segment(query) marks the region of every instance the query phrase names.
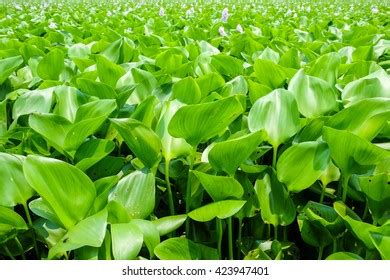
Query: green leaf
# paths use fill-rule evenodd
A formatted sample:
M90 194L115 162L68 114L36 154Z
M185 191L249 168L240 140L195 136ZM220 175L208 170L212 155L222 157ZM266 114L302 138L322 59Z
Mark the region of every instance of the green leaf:
M37 72L40 78L44 80L59 80L59 77L65 66L64 63L64 59L65 57L63 52L58 49L54 49L49 52L49 53L45 55L38 65Z
M243 65L243 61L232 56L224 54L219 54L211 57L211 65L215 68L217 72L225 76L230 77L235 77L240 75L243 73L244 69Z
M201 184L214 201L219 201L229 199L239 199L244 195L244 191L240 183L235 179L231 177L228 177L211 175L201 172L196 171L192 171L195 176L197 177Z
M268 142L277 147L298 132L300 128L299 114L296 102L292 93L283 89L278 89L273 91L269 94L257 100L253 105L249 112L248 119L248 125L251 132L262 130L266 131L268 135Z
M326 123L327 126L337 129L349 131L361 137L370 141L376 137L385 126L390 118L390 98L371 98L359 101L344 109L332 116Z
M77 162L76 166L83 171L85 171L113 151L115 147L114 141L103 139L92 139L85 142L80 146L76 152L75 157L75 161Z
M51 248L60 242L63 237L67 232L65 229L57 224L45 219L40 218L34 221L34 229L37 234L37 236L41 238L41 240L45 242L50 250L50 248Z
M135 110L131 115L131 118L135 119L141 122L147 126L151 128L155 121L155 113L156 107L158 103L158 99L154 96L150 96L146 98L139 104L138 104Z
M269 60L257 59L253 66L255 74L259 82L273 89L275 89L283 86L286 82L289 79L295 74L296 70L290 68L286 68L275 63Z
M182 64L183 56L179 54L176 54L169 50L165 51L164 51L157 55L155 59L156 66L157 66L165 71L164 72L168 73L170 74L176 72L178 68L179 69Z
M143 243L143 235L140 229L133 223L127 223L125 224L112 224L111 227L112 247L114 258L117 260L130 260L135 259L138 255Z
M147 217L151 214L154 209L155 201L155 179L152 173L144 173L140 171L134 171L120 180L117 185L112 192L109 197L109 201L114 201L122 205L127 211L132 218L137 219L135 218L143 219Z
M328 127L324 127L323 133L324 139L327 143L330 149L332 158L337 166L341 169L342 173L349 174L364 174L369 170L374 168L376 164L385 159L390 157L390 153L389 152L374 145L368 141L353 134L351 132L338 130Z
M94 183L97 192L97 196L93 207L94 211L92 212L97 212L104 208L107 205L109 193L110 193L114 186L116 186L120 178L120 176L119 175L115 175L113 176L106 177L96 180Z
M51 259L59 253L68 251L76 249L84 246L99 247L102 245L105 236L107 224L107 209L105 209L92 216L86 218L78 223L67 232L56 245L49 250L49 254L48 258Z
M14 56L16 57L11 57L5 58L0 60L0 85L3 84L12 73L19 68L19 66L23 63L23 59L22 56Z
M274 174L270 175L266 174L261 180L256 180L255 186L255 190L257 194L259 200L261 212L261 216L264 222L276 226L280 225L285 226L289 225L294 221L296 213L295 212L295 207L293 202L289 196L287 191L283 185L278 182Z
M155 253L157 257L161 260L201 260L199 259L208 260L213 260L218 259L218 253L216 249L205 246L194 242L185 238L181 237L177 237L168 239L160 243L155 249Z
M309 201L303 209L303 213L308 220L312 223L327 230L331 233L334 238L343 231L345 227L342 220L338 215L336 211L331 207L317 202Z
M80 90L85 93L91 96L95 96L99 98L100 99L116 99L117 95L114 89L110 86L104 83L98 82L83 78L79 78L78 80L77 78L77 85Z
M157 81L155 77L150 72L137 68L133 68L122 77L118 80L117 87L119 89L125 89L131 86L136 85L134 91L127 102L129 104L138 104L150 96L153 96L154 89L156 89L157 85Z
M67 119L53 114L34 114L29 117L29 126L43 136L48 142L51 145L61 152L67 151L69 155L74 155L74 151L84 142L86 138L97 131L108 117L116 108L116 102L113 100L100 100L96 101L90 102L79 107L76 113L74 123L69 122Z
M117 130L124 139L126 143L129 147L132 152L141 160L143 164L149 168L153 168L160 162L161 158L161 151L162 147L161 142L157 135L148 127L142 123L136 120L128 118L130 119L111 119L111 122L116 130Z
M330 152L326 143L320 142L301 142L303 143L296 144L285 150L279 158L276 168L278 180L286 185L289 191L295 192L299 192L311 186L321 175L327 167L330 159Z
M11 232L15 230L27 230L28 228L27 224L21 216L11 209L1 206L0 207L0 245L2 242L2 238L4 237Z
M0 103L0 137L1 137L7 132L8 126L7 105L7 101L6 99L1 102Z
M329 112L334 111L337 107L337 98L336 93L333 89L331 85L327 82L319 78L305 75L302 68L294 76L289 83L288 90L293 93L297 102L298 108L301 114L308 118L311 118L323 115Z
M159 232L159 235L162 236L166 235L171 232L177 229L181 226L183 225L187 218L187 215L183 214L182 215L168 216L163 217L156 220L151 221L156 227Z
M160 235L156 225L149 221L138 219L134 219L130 221L130 224L134 224L141 231L143 235L143 241L146 246L147 247L149 252L150 258L154 258L154 250L156 246L160 243Z
M330 255L325 259L327 260L364 260L360 256L350 252L337 252Z
M192 147L185 140L181 138L176 138L171 136L168 131L168 127L171 120L174 115L181 106L179 102L174 101L170 101L165 103L161 113L160 118L156 126L156 134L160 137L162 145L162 154L166 161L183 156L189 155L192 151Z
M53 96L53 92L55 88L49 88L41 90L36 90L25 93L16 100L12 109L12 115L13 119L17 119L19 116L34 113L49 113L51 109L52 105Z
M60 225L61 225L61 222L54 211L48 203L40 197L31 201L29 204L29 208L34 214L43 218L55 224Z
M169 124L168 129L169 133L174 137L183 138L190 144L195 147L200 143L202 143L215 136L224 132L229 124L235 120L243 111L240 101L234 96L226 98L217 101L193 105L189 105L181 107L172 118Z
M15 155L3 153L0 153L0 179L0 205L10 207L16 206L18 204L26 204L27 200L31 198L35 193L26 180L23 173L22 165L25 160L25 157L19 155Z
M118 81L125 73L125 70L120 66L108 60L108 59L101 55L97 55L96 58L96 62L97 70L100 81L114 88L115 88Z
M318 58L310 68L308 71L308 75L314 76L326 81L332 86L336 85L336 80L338 77L338 70L341 61L340 56L338 53L332 52L333 53L328 53L323 55Z
M390 203L390 197L389 174L378 174L371 176L359 176L359 185L362 192L366 195L369 210L375 223L383 224L390 219L390 211L389 207Z
M364 243L367 248L371 249L375 249L375 245L373 240L371 236L372 233L378 233L383 234L384 230L388 235L390 232L390 224L386 224L381 227L377 227L373 225L363 222L361 220L353 211L340 201L338 201L333 204L335 210L338 214L344 221L346 225L353 234Z
M214 202L203 206L192 211L187 215L192 219L199 222L206 222L211 220L215 218L224 219L232 216L238 212L244 205L247 201L239 200L224 200L222 201Z
M315 247L324 247L332 243L333 239L329 232L320 227L315 224L310 223L304 215L299 215L297 219L298 224L301 235L303 240L308 244Z
M382 257L383 260L390 260L390 236L386 236L382 234L378 233L370 233L370 238L371 236L372 241L377 249L380 253Z
M263 131L258 131L237 138L229 139L226 141L221 142L217 142L211 149L208 155L209 162L214 169L218 171L222 171L226 172L229 176L233 176L238 168L255 150L266 137L266 133Z
M50 145L60 152L64 154L64 146L65 138L72 125L70 121L63 117L57 115L51 114L34 114L29 116L29 126L38 133L43 136L48 143Z
M90 178L77 168L67 163L54 159L35 156L28 156L23 165L23 169L26 180L32 187L51 207L65 228L70 229L77 223L85 218L92 206L96 196L96 192L95 187Z
M196 82L197 82L201 91L202 97L202 98L205 97L212 92L217 90L221 88L225 85L225 81L222 76L218 73L214 72L211 72L198 78Z
M346 85L342 92L342 100L346 101L350 105L354 102L370 98L379 97L383 97L390 98L390 78L384 69L380 70L375 72L357 80L355 80Z
M187 77L183 79L182 79L175 83L172 87L172 97L173 99L177 99L182 102L188 104L195 104L199 102L201 98L201 91L198 85L195 80L191 77Z

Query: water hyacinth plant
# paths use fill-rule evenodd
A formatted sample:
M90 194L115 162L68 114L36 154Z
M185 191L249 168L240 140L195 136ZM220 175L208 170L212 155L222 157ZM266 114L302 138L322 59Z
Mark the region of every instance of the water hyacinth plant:
M0 259L35 259L120 260L147 259L175 260L228 259L263 260L320 259L390 259L390 55L389 4L382 1L275 1L185 1L47 1L11 1L0 3Z

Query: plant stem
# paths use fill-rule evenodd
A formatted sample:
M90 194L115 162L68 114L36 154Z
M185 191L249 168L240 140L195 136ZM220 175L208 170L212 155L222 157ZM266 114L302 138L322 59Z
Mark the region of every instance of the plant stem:
M265 239L270 239L271 237L271 224L267 224L267 238Z
M170 181L169 172L169 168L170 160L166 160L165 163L165 179L167 188L169 205L170 215L175 215L174 203L172 191Z
M275 224L274 229L274 240L278 240L278 228Z
M334 238L333 241L333 250L332 248L333 252L332 253L338 252L337 251L337 238Z
M194 162L197 149L197 146L195 146L190 156L189 154L189 170L187 179L186 194L186 214L188 215L189 211L190 213L191 199L191 192L190 177L190 173L193 169ZM186 235L189 239L190 227L190 219L186 219L185 227L186 233Z
M239 225L238 231L237 246L237 258L240 259L241 259L241 254L242 232L242 218L240 218L238 219Z
M217 246L218 250L219 258L222 259L222 233L222 220L218 218L216 218L216 226L217 242Z
M321 181L319 184L320 184L321 188L321 193L319 203L322 204L324 199L326 187L327 187L326 185L322 185Z
M21 252L22 259L25 260L26 260L25 254L24 253L24 249L18 237L16 235L14 239L18 248Z
M277 158L277 154L278 146L273 146L273 155L272 166L275 170L276 166Z
M10 258L11 260L15 260L14 256L12 255L9 249L6 244L4 244L2 245L5 251Z
M283 229L283 240L284 242L288 241L288 239L287 226L284 226Z
M362 218L363 222L366 218L368 213L368 204L366 200L365 205L365 206Z
M32 235L34 248L36 255L37 259L40 259L40 257L39 253L36 239L35 230L34 231L32 220L27 206L26 203L23 203L23 205L24 211L25 211L29 226L30 227L32 231Z
M229 256L229 260L233 260L234 259L233 254L233 232L232 221L232 217L228 217L230 218L227 218L228 232L228 246Z
M349 184L348 186L349 178L351 176L347 175L344 175L342 179L342 185L343 189L342 196L342 201L345 203L347 196L348 190Z
M321 260L322 258L324 246L321 246L319 247L318 258L316 259Z

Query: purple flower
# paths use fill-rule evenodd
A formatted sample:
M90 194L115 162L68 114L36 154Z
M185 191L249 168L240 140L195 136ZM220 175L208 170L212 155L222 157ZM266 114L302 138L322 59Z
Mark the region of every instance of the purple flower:
M222 20L223 22L227 22L229 16L228 9L226 8L224 8L222 12Z
M236 31L238 31L240 33L244 33L244 31L241 25L239 24L238 23L236 27Z
M218 30L221 37L222 35L223 37L226 36L227 36L227 35L223 26L220 26Z
M159 16L163 17L164 15L165 17L165 11L163 7L161 7L159 11Z

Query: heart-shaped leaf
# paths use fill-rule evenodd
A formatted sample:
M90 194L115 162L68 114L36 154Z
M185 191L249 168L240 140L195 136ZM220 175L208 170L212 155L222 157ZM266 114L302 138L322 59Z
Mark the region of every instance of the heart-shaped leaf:
M359 101L344 109L331 117L326 123L327 126L337 129L349 131L361 137L370 141L377 136L387 123L390 118L390 98L371 98Z
M194 147L225 131L228 125L236 119L243 111L240 101L234 96L226 98L217 101L193 105L189 105L181 107L172 118L169 124L168 129L169 133L174 137L183 138Z
M105 236L107 224L107 209L105 209L87 218L78 223L67 232L56 245L49 250L49 259L53 258L56 255L61 252L64 252L76 249L85 246L100 247L102 244Z
M13 56L15 57L11 57L5 58L0 60L0 85L4 83L4 82L14 71L18 69L21 64L23 63L23 59L22 56Z
M155 253L157 257L161 260L198 260L202 259L207 260L213 260L218 259L218 253L216 249L205 246L194 242L185 238L170 238L160 243L155 249Z
M257 100L253 105L249 112L248 119L248 124L250 131L255 132L253 131L266 130L268 137L268 142L277 147L295 134L300 129L299 114L296 102L292 93L283 89L278 89Z
M37 72L40 78L44 80L58 80L60 75L64 68L64 54L61 50L57 49L54 49L45 55L38 65Z
M201 172L193 171L193 173L198 179L207 192L211 197L215 201L219 201L229 199L239 199L244 195L244 191L240 183L236 179L229 177L211 175Z
M331 156L335 163L341 170L345 174L364 174L369 170L374 168L376 164L385 159L390 157L390 152L389 152L374 145L368 141L353 134L351 132L338 130L328 127L324 127L323 136L324 134L324 139L327 143L331 152Z
M237 200L224 200L222 201L214 202L203 206L192 211L187 215L192 219L199 222L206 222L211 220L215 218L224 219L232 216L238 212L244 205L247 201Z
M303 142L298 144L294 145L289 148L280 156L276 167L278 180L286 185L289 191L295 192L299 192L311 186L321 175L327 167L330 159L330 154L328 146L322 142Z
M109 201L113 201L118 203L124 207L127 211L131 218L135 218L143 219L150 215L154 209L155 201L155 178L152 173L146 173L139 171L134 171L120 180L117 185L112 192L109 197Z
M259 200L261 212L261 216L264 222L277 226L281 225L286 226L290 224L294 221L296 215L295 211L295 207L293 202L289 196L287 191L283 185L279 182L274 174L269 175L267 173L261 180L257 180L255 186L255 190L257 194Z
M298 108L301 114L308 118L311 118L323 115L336 109L337 107L336 94L331 85L327 82L319 78L314 77L305 75L302 68L295 75L291 80L287 89L293 93L297 102Z
M233 176L238 168L255 150L264 139L266 139L266 135L264 131L258 131L236 138L230 139L226 141L216 143L211 149L208 155L209 161L213 168L219 171L225 171L228 175Z
M166 161L170 161L172 159L182 156L189 155L192 151L192 147L184 139L180 138L176 138L171 136L168 131L168 127L171 120L177 111L181 106L180 102L172 101L170 102L166 102L163 108L161 113L160 118L156 126L156 134L160 137L162 145L162 153Z
M111 227L112 247L114 258L117 260L130 260L135 259L138 255L143 243L143 235L141 231L136 224L132 223L127 223L123 224L112 224Z
M176 215L174 216L166 216L152 221L152 222L156 227L159 232L160 236L163 236L177 229L182 225L183 225L187 218L187 215Z
M51 207L65 228L70 229L77 223L85 218L92 206L96 196L96 190L94 185L87 175L77 168L69 164L59 160L36 156L28 156L23 165L24 175L27 181L32 187Z
M161 142L157 135L148 127L142 123L136 120L132 119L110 119L115 128L120 134L124 139L126 143L136 156L141 160L143 164L149 168L155 167L159 162L161 158L161 151L162 147Z
M25 204L27 200L33 196L35 192L34 191L26 180L23 173L22 165L25 160L24 156L8 154L4 153L0 153L0 179L0 205L10 207L16 206L18 204Z

